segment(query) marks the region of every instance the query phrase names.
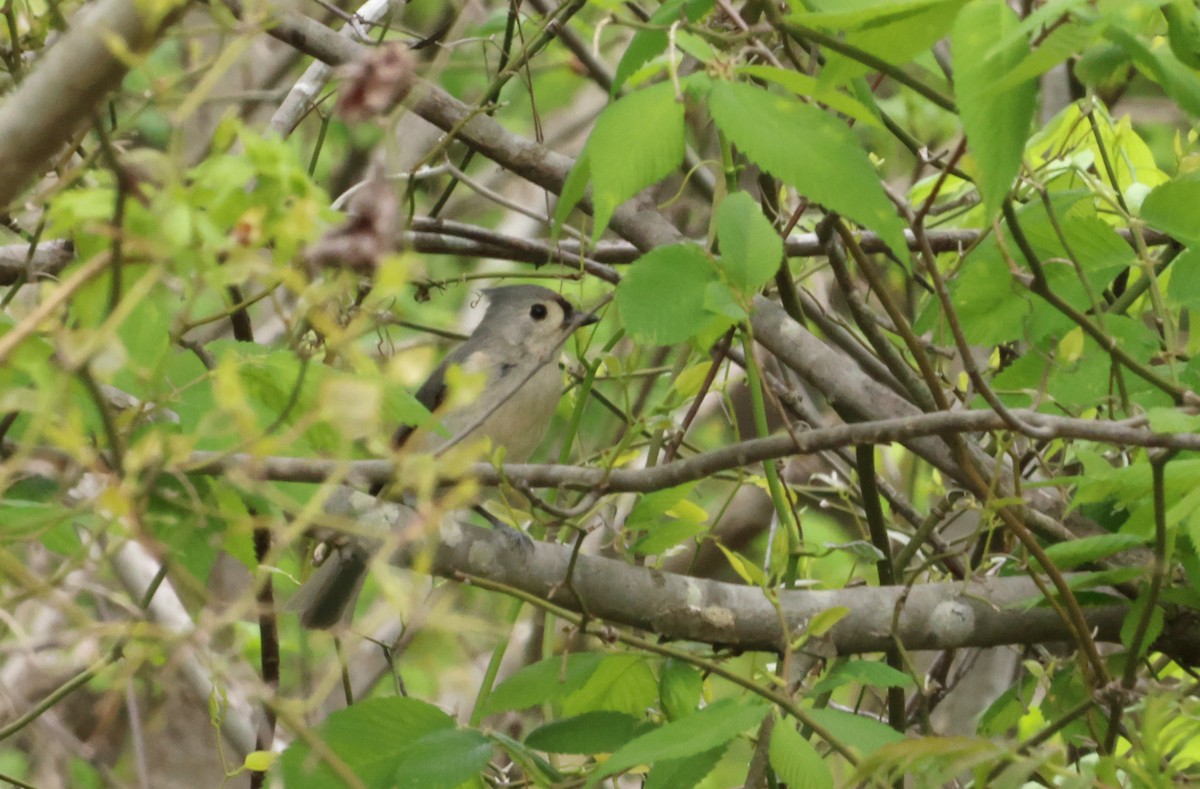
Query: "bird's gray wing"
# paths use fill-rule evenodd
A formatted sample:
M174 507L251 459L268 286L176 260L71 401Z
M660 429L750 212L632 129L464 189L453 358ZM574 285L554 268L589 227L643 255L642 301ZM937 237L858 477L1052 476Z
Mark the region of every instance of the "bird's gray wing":
M418 390L415 397L426 409L433 413L444 403L447 391L445 380L445 372L450 364L455 363L452 359L453 353L438 365ZM392 444L393 449L400 449L415 430L414 425L400 424L393 435Z
M446 370L452 365L461 363L466 354L461 353L463 346L461 345L444 358L442 362L435 368L415 394L416 399L432 413L443 405L447 392L445 377ZM392 438L392 449L397 450L403 447L417 428L411 424L401 424L396 429ZM370 490L371 495L378 495L384 486L382 483L376 483Z

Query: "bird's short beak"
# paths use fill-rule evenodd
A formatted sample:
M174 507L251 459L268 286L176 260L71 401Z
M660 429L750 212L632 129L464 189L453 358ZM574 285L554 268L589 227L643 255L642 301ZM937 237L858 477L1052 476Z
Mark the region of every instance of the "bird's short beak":
M587 313L581 313L575 316L573 323L574 323L574 328L581 328L581 327L598 323L600 319L598 315L594 312Z

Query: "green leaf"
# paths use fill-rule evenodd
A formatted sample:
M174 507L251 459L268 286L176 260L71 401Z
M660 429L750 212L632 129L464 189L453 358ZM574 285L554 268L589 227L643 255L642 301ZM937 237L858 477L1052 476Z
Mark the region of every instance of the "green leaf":
M744 320L747 316L746 311L735 297L731 289L722 282L714 281L709 284L705 292L704 305L708 312L717 318L735 322ZM728 323L722 323L721 328L716 330L715 334L719 335ZM709 342L701 342L702 345L707 346Z
M731 567L746 584L753 586L765 587L767 582L766 576L761 568L739 553L728 548L719 542L715 542L716 546L725 556Z
M647 776L643 789L675 789L679 787L697 787L715 768L728 746L721 745L708 751L684 758L661 760L652 767Z
M744 192L738 192L727 197L719 206L716 216L717 237L720 248L720 264L732 285L744 295L751 296L775 275L783 258L783 242L754 199Z
M1200 246L1189 246L1172 262L1167 291L1171 299L1176 303L1184 306L1193 311L1200 311ZM1156 426L1153 428L1160 431L1164 429Z
M1056 28L1031 52L1024 56L1020 63L1002 78L988 88L990 92L1003 93L1047 72L1087 46L1096 38L1097 32L1091 25L1077 24L1066 24Z
M447 728L426 735L411 743L394 769L394 783L390 785L398 789L454 789L462 785L485 770L493 755L493 742L479 731L469 729Z
M169 552L173 562L173 572L188 571L195 583L203 584L210 574L225 536L226 521L198 506L196 502L215 503L216 495L211 492L213 480L197 478L183 481L173 476L163 476L151 492L143 524Z
M844 34L846 43L897 65L904 64L925 53L949 31L958 10L967 0L936 0L932 2L905 3L892 0L873 0L871 11L871 19ZM820 81L829 84L843 84L870 71L869 67L852 58L830 51L826 53L827 65L820 73ZM939 80L939 75L928 70L919 76L929 84ZM894 9L902 9L900 13L887 13Z
M1200 115L1200 84L1195 71L1182 64L1168 48L1150 49L1144 42L1120 25L1111 25L1105 29L1105 36L1123 49L1142 73L1159 84L1180 107L1193 116Z
M634 551L644 556L663 552L701 533L706 530L707 514L702 508L686 499L696 485L688 484L647 494L641 497L626 520L625 527L630 533L647 532L631 546Z
M642 495L631 510L625 522L626 529L639 530L658 523L668 511L687 498L696 487L696 483L688 483L683 485L667 488Z
M817 613L810 618L805 633L810 636L821 637L827 633L840 621L850 614L851 610L845 606L833 606Z
M1133 648L1133 640L1141 621L1145 619L1150 590L1148 585L1141 589L1124 620L1120 632L1121 643L1128 650ZM1164 625L1164 612L1160 601L1151 613L1143 639L1139 646L1144 654L1161 633Z
M1162 6L1161 10L1168 23L1168 40L1171 50L1182 63L1194 69L1200 68L1200 11L1191 0L1173 0Z
M612 753L633 738L641 721L634 717L623 713L611 711L591 711L561 720L552 721L537 728L526 737L525 744L530 748L553 753L580 754Z
M1072 328L1069 320L1056 311L1031 308L1031 297L1015 281L994 239L989 237L972 252L951 286L952 297L965 335L972 344L989 345L1018 338L1031 342L1046 338L1060 338ZM1071 256L1076 260L1088 286L1094 292L1101 292L1118 272L1136 264L1135 253L1097 213L1089 194L1081 191L1055 192L1050 201L1053 218L1041 200L1017 210L1021 226L1034 250L1042 260L1064 260ZM1072 266L1047 266L1047 275L1055 292L1078 309L1086 311L1092 307L1089 295ZM1039 366L1031 373L1043 388L1044 363L1037 359L1038 354L1028 354L996 378L995 386L1000 390L1021 363Z
M81 555L84 545L81 539L79 527L83 527L87 531L95 532L107 525L99 514L91 513L86 513L75 518L68 520L62 520L40 533L39 539L41 546L47 550L64 556L75 557Z
M712 367L712 361L703 361L688 367L682 371L671 380L671 389L684 398L691 398L698 394Z
M111 233L103 232L112 218L114 199L114 189L107 185L97 185L70 190L58 195L51 201L46 214L46 233L51 237L70 237L80 260L86 260L108 249L111 242Z
M667 520L646 529L646 534L636 541L630 547L635 553L641 555L655 555L660 554L708 530L708 526L702 522L683 520Z
M885 558L884 554L873 544L865 540L855 540L845 543L821 543L823 554L835 551L843 552L863 562L878 562Z
M1180 240L1190 243L1200 242L1200 173L1188 173L1156 187L1147 195L1141 206L1141 218L1150 225Z
M672 658L665 661L660 669L659 680L659 694L662 710L669 720L677 720L696 712L703 690L703 678L698 670L687 663Z
M263 429L278 422L283 425L306 425L301 438L289 448L296 453L305 453L315 449L337 452L345 441L327 422L314 422L309 418L316 408L321 380L330 370L327 366L303 360L290 350L272 350L246 343L222 340L210 343L206 346L219 360L213 384L216 388L217 405L227 411L250 410L257 427ZM244 431L227 414L216 414L222 428L216 434L228 440L245 441ZM202 428L198 431L204 439L203 445L216 438ZM234 375L242 391L234 393L229 387Z
M1072 506L1109 501L1129 511L1129 517L1122 525L1122 531L1147 536L1153 534L1153 496L1150 464L1143 459L1128 466L1113 468L1104 459L1083 454L1085 473L1078 478ZM1183 502L1193 509L1196 504L1194 494L1200 490L1195 481L1200 480L1200 459L1186 457L1171 462L1165 482L1168 509L1167 518L1169 527L1190 513L1188 509L1178 509Z
M618 206L641 190L671 173L682 160L684 152L684 105L676 99L673 85L667 81L628 95L609 105L598 118L586 145L586 152L576 164L576 168L586 165L591 176L594 219L593 238L599 238ZM571 183L572 193L578 192L578 183Z
M562 227L572 210L584 199L591 170L591 161L586 146L576 160L565 180L555 208L552 232L553 238L557 239Z
M391 786L395 769L408 749L427 734L456 728L454 720L440 709L416 699L392 697L366 700L331 714L315 731L328 750L357 775L369 787ZM307 743L297 739L283 754L280 760L286 785L291 789L300 789L342 786L343 782L326 762L315 755Z
M1056 567L1061 570L1071 569L1080 565L1110 556L1133 547L1146 544L1148 540L1143 536L1121 533L1098 535L1079 538L1047 546L1044 551Z
M663 29L640 29L634 35L627 46L615 71L611 94L615 96L627 79L645 64L665 50L669 42L668 30ZM666 27L683 18L695 23L710 11L714 0L669 0L650 15L649 24Z
M939 5L946 5L949 0L868 0L868 2L845 3L851 6L849 10L804 12L788 15L787 20L814 27L851 31L887 27Z
M522 669L510 677L495 688L484 706L484 714L524 709L537 705L561 699L579 689L595 671L604 657L600 652L571 653L565 657L550 657Z
M975 0L960 12L955 22L951 38L955 81L955 99L978 171L977 178L979 190L990 217L997 214L1017 175L1035 107L1036 84L1031 80L1001 91L989 90L1019 65L1029 48L1025 42L1019 41L991 58L980 57L997 38L1019 23L1017 17L1002 0Z
M885 745L905 739L904 735L875 719L833 709L825 708L808 710L808 715L813 721L828 731L830 735L842 743L850 745L864 756Z
M196 449L220 449L233 447L239 438L227 423L222 430L203 430L202 426L211 423L218 409L214 395L212 377L201 361L193 353L174 353L168 355L162 374L162 386L173 394L166 404L179 416L180 422L178 426L181 434L194 437Z
M704 38L688 31L677 29L675 33L675 46L682 52L694 58L702 64L707 64L720 57L716 49Z
M1074 592L1109 585L1115 585L1129 582L1146 574L1146 570L1138 567L1126 567L1094 572L1083 572L1072 574L1067 580L1067 586ZM1034 601L1040 604L1044 604L1044 598ZM1055 591L1054 596L1058 596Z
M910 676L882 662L861 660L851 660L834 668L813 687L810 693L814 695L829 692L846 684L855 683L876 688L909 687L915 684Z
M624 326L637 342L660 345L669 345L687 340L702 329L709 320L709 313L704 306L708 285L717 280L711 259L700 247L692 244L682 244L656 248L636 261L617 288L616 301Z
M1130 197L1136 208L1140 206L1150 188L1169 181L1170 177L1159 168L1150 147L1133 126L1130 116L1113 119L1102 104L1094 102L1089 105L1071 103L1032 136L1026 147L1026 155L1033 167L1049 166L1050 172L1059 171L1067 189L1083 192L1093 206L1095 183L1078 175L1078 168L1101 168L1106 174L1110 167L1115 177L1118 191ZM1125 75L1128 69L1123 67L1120 74Z
M562 700L562 714L573 715L595 710L618 711L637 716L643 714L646 708L652 705L657 696L657 681L646 657L636 654L611 654L605 656L581 688Z
M69 520L75 515L74 511L60 504L53 502L29 501L11 498L12 491L6 491L6 496L0 500L0 542L23 542L36 539L42 534Z
M271 413L281 413L292 400L295 387L305 384L301 373L304 363L294 354L285 350L264 350L241 343L231 343L224 346L227 354L238 357L237 366L248 393Z
M878 109L867 105L854 98L831 87L810 76L791 70L761 65L739 66L736 73L754 77L772 82L799 96L807 96L861 123L883 130L885 128L879 117Z
M722 746L746 730L759 724L769 709L768 705L737 699L724 699L680 720L671 722L631 741L614 753L588 781L587 786L592 786L604 778L642 764L654 764L663 760L687 758Z
M900 256L907 251L902 224L881 186L879 176L845 124L817 108L748 84L721 81L714 83L709 95L709 108L716 125L749 159L811 199L875 231Z
M124 377L117 380L119 386L137 391L142 378L150 371L157 371L171 348L172 313L167 300L174 300L179 297L160 284L150 286L149 292L139 300L119 327L118 334L129 355L130 366L120 371ZM127 290L133 286L127 275L124 286Z
M1025 702L1031 692L1029 686L1034 680L1030 674L1021 679L1002 693L984 712L979 721L977 732L983 736L998 737L1015 727L1027 709Z
M1004 35L997 37L985 53L984 57L992 57L1018 42L1040 34L1045 30L1054 30L1056 25L1061 25L1065 16L1077 7L1091 2L1091 0L1048 0L1035 9L1031 9L1029 13L1023 17L1019 25L1010 28Z
M1089 87L1105 86L1110 87L1124 81L1132 64L1128 53L1120 46L1106 41L1089 46L1078 58L1073 69L1081 83Z
M278 758L279 754L271 751L254 751L246 755L243 764L244 769L251 771L264 772L270 768Z
M916 786L940 786L959 775L968 774L975 768L986 768L1007 757L1003 745L979 737L957 736L928 736L882 747L872 758L865 759L859 764L851 782L856 785L865 780L888 782L910 778ZM1021 780L1011 786L1022 786L1025 782Z
M777 720L772 732L769 747L769 762L781 781L786 783L789 789L826 789L834 786L832 773L813 745L797 731L793 722L789 719Z

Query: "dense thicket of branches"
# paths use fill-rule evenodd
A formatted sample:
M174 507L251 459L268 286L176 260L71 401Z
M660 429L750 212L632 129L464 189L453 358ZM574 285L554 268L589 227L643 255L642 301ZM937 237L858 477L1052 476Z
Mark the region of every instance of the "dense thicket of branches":
M1200 304L1196 115L1200 114L1200 13L1192 2L929 0L614 3L298 4L12 1L0 13L0 208L0 413L0 780L20 786L484 786L827 786L865 783L1159 786L1196 777L1200 586L1196 344L1189 316ZM603 317L563 349L564 399L535 464L392 451L394 427L428 418L411 393L475 316L484 286L537 280ZM335 634L303 632L284 602L310 568L314 534L383 539L354 621ZM530 536L518 540L467 507L477 501ZM407 492L403 505L366 495L379 482ZM459 398L473 397L471 376L451 376Z

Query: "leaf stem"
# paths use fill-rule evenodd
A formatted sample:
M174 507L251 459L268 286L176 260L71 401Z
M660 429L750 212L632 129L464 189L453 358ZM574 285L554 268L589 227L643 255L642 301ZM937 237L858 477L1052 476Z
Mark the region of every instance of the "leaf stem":
M791 587L797 579L799 570L798 563L803 541L800 527L785 496L774 460L767 460L763 464L770 494L779 522L784 527L787 538L788 555L784 582L786 587ZM753 340L750 328L745 326L742 333L743 350L746 366L747 381L750 391L755 429L761 439L770 434L766 414L764 392L758 363L753 353Z

